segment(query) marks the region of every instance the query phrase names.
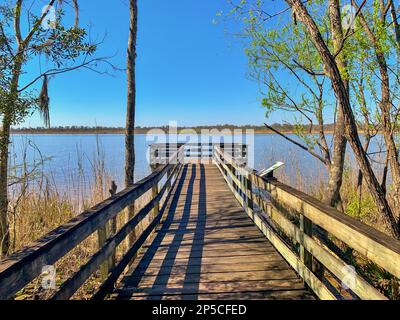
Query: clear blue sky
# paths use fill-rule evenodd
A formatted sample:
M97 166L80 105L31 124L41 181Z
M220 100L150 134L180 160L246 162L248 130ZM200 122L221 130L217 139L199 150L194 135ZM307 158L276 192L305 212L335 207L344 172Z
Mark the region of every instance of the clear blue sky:
M260 106L258 85L246 78L247 62L240 40L232 34L238 30L233 23L217 17L218 12L228 13L230 7L225 0L139 0L139 23L137 69L137 125L144 126L167 124L169 120L177 120L179 125L197 125L226 123L237 124L262 124L265 119L264 112ZM81 71L59 76L50 82L51 110L52 126L65 125L86 125L123 126L125 121L126 95L126 76L124 72L116 73L113 77L103 76L87 71ZM113 64L125 68L129 15L127 0L97 0L95 1L81 1L81 26L90 26L92 38L101 38L106 34L105 41L98 53L99 56L114 55ZM34 115L22 125L37 127L43 124L38 115ZM38 68L36 64L29 67L27 77L37 74ZM282 121L279 115L269 121Z

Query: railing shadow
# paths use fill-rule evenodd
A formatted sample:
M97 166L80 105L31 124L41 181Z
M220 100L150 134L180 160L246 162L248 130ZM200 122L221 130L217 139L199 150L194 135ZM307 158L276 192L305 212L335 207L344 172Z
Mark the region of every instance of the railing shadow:
M185 276L183 284L183 291L189 287L193 292L192 297L196 300L198 296L199 289L201 277L201 268L205 236L206 222L206 215L207 211L206 204L206 184L205 169L204 164L200 164L200 170L199 193L198 203L197 222L195 228L192 245L189 257ZM200 250L196 249L200 247Z
M189 221L191 207L193 199L193 189L196 176L197 167L194 163L191 167L192 172L188 183L184 206L181 219L178 226L177 230L174 235L172 240L169 244L169 246L166 254L159 269L158 273L154 281L153 286L158 291L162 292L167 289L168 280L169 280L172 274L172 270L176 259L180 248L182 243L183 243ZM170 208L169 213L171 213L171 221L165 225L159 232L165 236L171 223L173 219L179 197L179 195L176 199L176 203L171 204Z
M169 207L167 216L164 223L151 243L133 272L124 280L124 285L131 288L138 287L143 277L148 270L161 244L167 235L173 237L164 248L166 252L162 259L160 267L156 269L154 281L146 287L159 293L160 300L164 294L171 290L171 286L182 293L189 292L192 299L197 299L199 290L201 271L201 267L206 228L206 181L205 166L202 164L185 165L185 167ZM192 205L197 199L194 199L195 193L194 193L197 182L199 187L198 191L198 204L197 209L193 215ZM184 204L181 216L177 217L176 212L179 202L181 196L184 196ZM181 251L184 257L179 257L181 247L190 247L189 251ZM174 220L177 224L173 231L170 229ZM186 179L189 167L191 169L190 178ZM182 273L176 272L176 265L179 265L178 269L182 269ZM184 189L185 181L187 181L187 190L186 194ZM186 241L185 235L190 235L188 241ZM147 299L153 299L153 296L148 296ZM130 297L124 296L123 299L127 299ZM178 257L180 261L176 264Z
M165 231L169 228L173 220L176 209L186 178L188 167L184 166L178 182L177 186L170 204L166 218L162 226L145 252L143 256L133 272L123 280L123 285L131 287L137 287L152 261L159 247L164 239L166 235ZM128 299L130 298L125 296L121 299Z

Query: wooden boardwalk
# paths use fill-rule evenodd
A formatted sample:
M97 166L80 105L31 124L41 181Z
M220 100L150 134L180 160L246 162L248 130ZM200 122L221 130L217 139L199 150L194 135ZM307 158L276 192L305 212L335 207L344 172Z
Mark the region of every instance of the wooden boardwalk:
M204 299L313 299L314 297L305 287L301 279L248 217L235 198L215 165L199 164L184 165L169 199L164 223L157 229L152 238L148 241L112 296L116 299L183 299L187 300Z
M111 188L111 197L86 210L23 249L0 261L0 299L13 299L43 273L44 267L55 265L91 235L97 232L98 248L85 262L76 259L77 270L47 298L59 300L71 299L95 273L101 276L101 284L91 295L91 299L157 299L188 300L205 299L321 299L326 300L347 299L384 300L397 297L399 282L391 281L391 296L387 298L367 275L350 271L345 252L341 252L340 247L351 248L366 261L371 261L390 274L396 279L400 279L400 241L393 238L363 223L276 179L271 175L263 175L247 165L247 146L240 144L153 144L150 149L151 174L117 193ZM151 193L151 197L135 215L118 228L117 220L124 213L124 209ZM117 248L136 229L136 237L129 248L117 256ZM316 274L313 270L314 260L323 265L324 274ZM321 238L319 230L323 230L330 236ZM202 163L187 163L196 159ZM329 237L336 239L334 244Z

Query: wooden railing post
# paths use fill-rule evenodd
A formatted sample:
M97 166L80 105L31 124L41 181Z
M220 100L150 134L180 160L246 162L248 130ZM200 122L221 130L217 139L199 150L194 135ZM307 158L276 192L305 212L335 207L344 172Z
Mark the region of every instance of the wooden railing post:
M223 155L224 152L224 143L220 143L220 150ZM220 162L224 162L225 160L220 153L219 155L218 153L218 158L222 161ZM224 174L225 177L227 177L227 170L224 168L222 168L222 170Z
M111 232L110 236L114 236L116 234L117 230L117 217L114 217L114 218L110 220L110 232ZM109 270L110 270L115 266L116 260L116 251L114 250L112 255L110 256L109 263ZM109 190L111 197L114 197L118 188L115 182L116 181L112 181L110 190Z
M300 244L300 259L309 270L312 270L312 262L313 258L310 252L306 250L304 246L303 245L303 238L304 238L301 234L300 239L301 239ZM312 237L312 222L302 214L300 214L300 222L299 220L300 226L300 230L305 234L311 237Z
M100 250L103 247L108 238L115 235L117 226L116 217L114 218L104 224L104 226L98 229L98 246ZM101 279L104 280L107 278L109 272L115 264L115 249L113 253L109 259L104 262L100 267ZM111 197L115 195L117 187L114 181L112 181L111 189L109 190Z
M173 173L174 169L172 168L167 171L167 182L166 192L167 196L171 191L172 185L172 179L170 179ZM152 198L156 197L159 191L157 189L157 191L152 189ZM154 217L156 217L159 211L160 204L158 201L157 205L158 207L158 211L154 210ZM164 213L163 216L160 221L160 223L163 223L165 220Z
M109 236L109 233L108 226L106 223L102 228L98 229L97 233L98 235L98 248L101 249L105 243ZM108 263L108 261L106 261L100 266L101 280L103 281L106 279L109 272Z
M244 177L245 184L246 190L246 199L247 205L253 212L254 208L253 197L252 183L249 176L249 178Z
M152 213L152 215L150 223L156 218L159 212L160 205L159 201L157 201L154 206ZM156 198L159 192L159 187L158 183L154 185L151 190L152 190L152 194L151 198L152 200ZM154 170L156 169L156 165L153 169Z

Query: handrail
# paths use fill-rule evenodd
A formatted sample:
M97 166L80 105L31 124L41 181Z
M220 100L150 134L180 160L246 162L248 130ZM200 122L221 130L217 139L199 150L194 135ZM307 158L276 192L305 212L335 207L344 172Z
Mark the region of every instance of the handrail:
M173 177L178 175L181 167L181 162L176 160L176 164L166 164L157 168L152 174L124 190L84 212L64 225L57 228L32 244L0 262L0 299L10 299L20 290L42 273L42 268L47 265L52 265L83 241L95 231L105 226L107 222L116 217L121 211L158 184L166 174L169 174L163 187L141 211L119 230L117 234L108 239L99 250L89 260L85 265L61 286L59 292L54 295L54 299L65 299L71 297L90 275L98 269L102 263L111 256L117 246L159 202L167 190ZM172 160L179 159L184 149L180 148L171 158ZM144 241L156 225L152 223L158 220L160 216L156 216L150 225L152 230L145 229L148 233Z
M150 145L150 162L153 164L163 164L168 162L170 154L176 150L183 147L185 152L183 154L185 159L211 159L214 151L214 147L218 146L224 150L230 153L234 154L238 157L242 158L243 162L246 162L247 156L247 145L239 143L231 142L233 143L223 143L203 142L198 143L158 143Z
M394 276L400 278L400 241L392 238L359 221L332 208L309 196L274 179L270 179L258 176L255 170L242 165L229 155L225 153L217 146L214 151L214 160L237 199L245 208L247 213L286 259L321 299L335 299L336 297L312 270L312 259L316 259L320 263L362 299L387 299L384 295L371 285L368 281L358 274L314 237L312 225L317 225L390 273ZM287 237L299 245L299 252L294 252L277 233L274 226L278 228ZM298 214L299 226L292 222L283 211L282 207L289 208ZM252 188L267 192L272 201L267 200Z

